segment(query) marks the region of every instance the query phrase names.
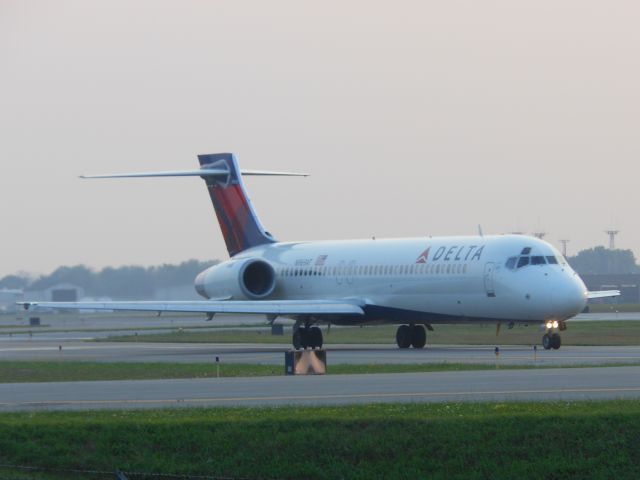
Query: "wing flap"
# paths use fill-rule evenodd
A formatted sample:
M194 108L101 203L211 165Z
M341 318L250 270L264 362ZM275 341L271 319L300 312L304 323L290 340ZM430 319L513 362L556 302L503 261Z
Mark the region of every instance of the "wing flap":
M271 301L193 301L159 302L155 301L143 302L24 302L18 303L26 310L34 308L39 308L70 310L82 310L135 311L199 313L259 314L278 315L322 315L365 315L362 307L356 303L325 301L284 301L273 300Z

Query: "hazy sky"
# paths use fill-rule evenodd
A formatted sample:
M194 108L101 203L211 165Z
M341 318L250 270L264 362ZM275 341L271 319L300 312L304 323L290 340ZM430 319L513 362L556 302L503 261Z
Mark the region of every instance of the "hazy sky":
M198 153L233 151L244 168L308 171L313 175L305 179L249 178L246 183L262 222L279 240L474 234L481 223L486 233L546 230L552 244L569 237L569 253L608 241L603 231L613 224L622 231L617 245L640 252L638 172L640 153L640 3L633 1L354 1L73 1L0 0L0 275L21 271L45 273L62 264L113 265L177 262L190 258L226 258L227 254L204 184L199 178L81 181L78 174L195 168Z

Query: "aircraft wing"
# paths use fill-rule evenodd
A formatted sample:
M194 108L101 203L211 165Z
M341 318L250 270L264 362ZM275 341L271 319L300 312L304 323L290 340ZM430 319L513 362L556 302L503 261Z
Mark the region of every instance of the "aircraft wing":
M621 294L619 290L607 290L605 291L591 291L587 292L588 299L592 299L621 296L619 295Z
M17 303L27 310L39 307L44 308L68 310L147 311L156 312L174 312L215 314L219 313L240 314L293 315L365 315L362 307L357 303L323 300L279 300L257 301L208 301L177 301L173 302L165 301L121 302L21 302Z

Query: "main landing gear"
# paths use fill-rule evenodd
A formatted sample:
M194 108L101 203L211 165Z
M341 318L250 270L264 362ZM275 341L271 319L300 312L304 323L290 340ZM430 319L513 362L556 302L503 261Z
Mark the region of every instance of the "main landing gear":
M542 341L543 348L546 350L554 349L556 350L561 347L561 337L558 331L567 329L564 322L553 321L549 321L545 323L545 328L546 330L543 336Z
M423 325L413 325L402 325L398 327L396 335L396 341L399 348L404 349L408 348L412 346L417 349L422 349L426 344L426 330Z
M317 348L320 349L323 344L323 337L321 329L318 327L301 327L294 328L292 339L293 346L296 350L309 348L313 349Z

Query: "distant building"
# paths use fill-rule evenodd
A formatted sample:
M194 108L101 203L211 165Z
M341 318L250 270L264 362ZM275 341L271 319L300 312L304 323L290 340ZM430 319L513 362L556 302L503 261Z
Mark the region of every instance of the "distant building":
M16 302L22 301L24 296L24 291L17 289L0 289L0 312L5 313L17 313L17 307Z
M614 297L611 301L617 303L640 303L640 274L593 274L589 275L581 275L581 277L590 291L607 290L620 290L622 296Z
M53 301L60 302L76 302L85 296L84 289L75 285L64 283L42 290L35 290L25 291L24 296L24 301L43 302L49 302Z

